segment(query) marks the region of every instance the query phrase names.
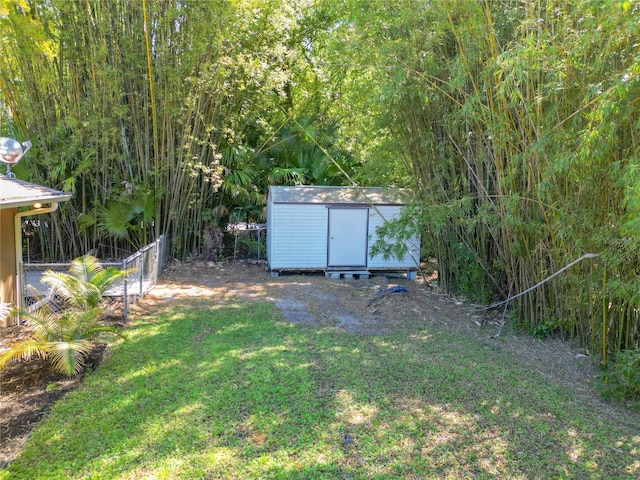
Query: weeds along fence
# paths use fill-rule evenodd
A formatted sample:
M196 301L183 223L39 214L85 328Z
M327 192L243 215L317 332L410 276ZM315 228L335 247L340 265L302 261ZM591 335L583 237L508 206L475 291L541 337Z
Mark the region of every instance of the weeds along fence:
M100 262L104 266L111 266L123 270L131 270L131 272L109 288L104 295L110 303L109 310L113 312L119 312L125 319L128 315L130 306L152 288L171 257L171 250L170 237L166 235L160 235L157 239L121 261L114 261ZM41 274L47 270L63 272L68 270L70 263L23 263L21 274L23 286L24 304L29 309L34 309L46 303L56 310L63 308L63 304L53 295L49 294L47 287L40 282Z

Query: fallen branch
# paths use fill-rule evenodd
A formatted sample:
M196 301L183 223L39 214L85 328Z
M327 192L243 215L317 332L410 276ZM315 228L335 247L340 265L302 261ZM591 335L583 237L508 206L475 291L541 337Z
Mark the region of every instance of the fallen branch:
M587 253L572 262L536 284L526 290L508 298L507 299L480 309L480 311L485 311L494 309L501 306L509 303L513 300L520 297L544 284L545 283L576 264L585 259L590 258L595 258L599 257L599 254Z

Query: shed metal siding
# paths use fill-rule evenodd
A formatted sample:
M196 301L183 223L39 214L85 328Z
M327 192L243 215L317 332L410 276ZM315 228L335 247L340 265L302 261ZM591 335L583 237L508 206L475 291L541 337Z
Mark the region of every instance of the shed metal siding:
M377 209L370 209L369 214L369 248L375 244L379 237L377 233L377 228L383 225L386 219L387 221L396 218L400 215L402 207L398 206L378 206ZM369 269L416 268L416 263L408 252L402 259L397 259L392 257L386 260L380 255L372 256L369 253L368 266ZM407 243L409 249L416 259L419 258L419 239L415 238Z
M272 247L273 243L272 238L273 220L273 216L272 212L273 208L272 196L271 191L269 191L267 199L266 223L267 225L266 248L266 256L268 264L270 265L272 256Z
M327 265L328 210L325 205L293 204L276 204L271 206L268 236L271 236L269 246L270 251L269 260L269 267L274 270L281 269L324 269Z
M391 258L386 260L381 256L371 256L370 249L378 238L376 230L386 220L398 217L410 197L410 192L402 189L385 189L374 187L359 188L343 187L313 187L309 186L293 187L276 186L270 188L267 206L267 256L269 270L294 270L298 269L321 270L328 268L329 228L329 209L339 207L351 208L365 207L369 208L367 229L369 237L365 234L362 242L368 243L366 268L374 270L415 269L420 249L420 238L416 237L407 243L412 254L407 254L401 259ZM374 202L375 208L371 207L370 201Z

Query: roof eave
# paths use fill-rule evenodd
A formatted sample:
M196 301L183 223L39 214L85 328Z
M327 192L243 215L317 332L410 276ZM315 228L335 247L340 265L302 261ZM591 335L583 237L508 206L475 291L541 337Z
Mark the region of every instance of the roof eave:
M64 195L60 195L47 197L45 196L40 196L28 198L21 198L14 201L10 201L6 202L0 204L0 209L20 208L21 207L32 206L36 203L45 204L49 204L58 203L70 200L73 196L70 194L66 194Z

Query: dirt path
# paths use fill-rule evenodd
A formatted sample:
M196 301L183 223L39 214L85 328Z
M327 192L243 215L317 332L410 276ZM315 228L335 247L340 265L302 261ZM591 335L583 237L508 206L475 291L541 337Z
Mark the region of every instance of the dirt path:
M385 334L411 329L418 324L451 331L471 337L488 348L497 349L508 355L513 363L538 372L551 383L568 387L605 418L622 423L639 424L640 416L618 405L603 402L593 384L596 371L591 360L565 342L554 339L542 341L518 334L507 323L498 338L492 338L498 331L498 325L491 322L483 328L479 326L481 319L476 308L438 292L421 281L408 281L400 278L374 277L367 280L330 280L319 274L271 276L263 266L243 263L229 264L206 262L182 264L175 262L167 268L160 281L134 308L131 322L135 317L194 298L211 298L214 303L240 298L245 301L270 301L281 311L284 319L310 328L323 327L341 329L353 335ZM56 400L78 385L82 377L69 380L53 372L42 361L24 365L18 364L0 373L0 468L15 455L26 441L34 425L45 415ZM21 334L20 330L12 330L0 340L0 347ZM398 293L393 287L402 287Z

